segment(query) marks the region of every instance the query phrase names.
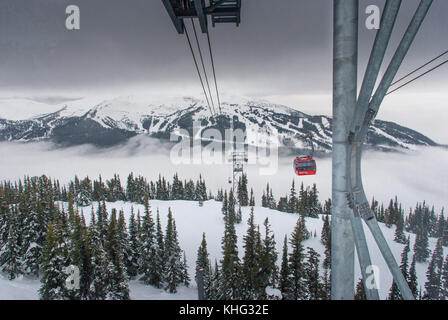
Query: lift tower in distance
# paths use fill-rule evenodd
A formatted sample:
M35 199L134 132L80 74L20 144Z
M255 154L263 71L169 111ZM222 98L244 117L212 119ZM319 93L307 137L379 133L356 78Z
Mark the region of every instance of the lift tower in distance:
M232 190L235 197L235 185L237 184L239 177L241 177L244 172L244 163L248 163L248 157L246 152L244 151L233 151L230 155L230 161L232 161Z

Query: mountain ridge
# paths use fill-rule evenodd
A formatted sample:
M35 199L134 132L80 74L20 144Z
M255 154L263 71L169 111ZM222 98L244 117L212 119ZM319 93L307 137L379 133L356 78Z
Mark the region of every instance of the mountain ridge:
M224 99L221 105L222 113L212 118L209 108L203 100L192 97L156 98L129 95L108 99L76 99L50 106L30 99L30 108L43 108L40 114L38 109L28 110L25 105L27 100L0 99L0 141L32 141L49 140L61 146L69 146L89 143L100 147L108 147L123 143L135 135L144 134L166 141L173 135L179 135L181 130L193 131L193 124L198 122L202 132L208 128L217 129L223 137L226 131L232 127L254 133L258 139L265 141L276 135L280 147L286 149L306 149L306 144L300 137L308 133L312 134L317 153L331 153L331 117L323 115L310 115L283 105L271 103L267 101L236 97ZM386 151L404 149L412 149L418 146L438 146L436 142L414 130L389 121L375 120L368 132L366 146ZM17 109L27 114L21 115L10 110L15 106L21 106ZM258 142L245 141L249 143L258 144ZM12 119L5 119L9 114Z

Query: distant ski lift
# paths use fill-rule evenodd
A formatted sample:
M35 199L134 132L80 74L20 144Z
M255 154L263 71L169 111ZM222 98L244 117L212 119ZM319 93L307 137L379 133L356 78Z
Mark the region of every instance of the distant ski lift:
M307 156L305 157L296 157L294 160L293 167L296 174L300 176L313 175L315 175L317 167L316 166L316 160Z

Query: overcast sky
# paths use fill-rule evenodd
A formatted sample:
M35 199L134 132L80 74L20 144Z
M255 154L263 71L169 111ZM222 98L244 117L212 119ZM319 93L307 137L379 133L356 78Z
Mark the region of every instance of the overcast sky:
M0 91L3 96L33 92L58 95L62 92L74 95L84 91L115 92L131 88L198 94L201 88L184 35L177 34L160 0L0 0ZM264 98L315 114L331 114L332 60L332 0L242 0L242 25L217 25L210 33L212 40L220 91ZM446 66L385 100L379 117L411 126L443 143L444 129L439 125L423 123L422 119L448 120L447 106L448 70ZM448 49L448 0L436 0L399 73L402 75ZM360 77L363 71L376 32L364 27L365 9L369 4L385 5L383 0L360 0ZM388 56L394 51L419 2L415 0L405 0L402 6ZM81 30L69 31L65 28L65 8L70 4L78 5L81 12ZM414 115L419 108L425 109L425 115Z

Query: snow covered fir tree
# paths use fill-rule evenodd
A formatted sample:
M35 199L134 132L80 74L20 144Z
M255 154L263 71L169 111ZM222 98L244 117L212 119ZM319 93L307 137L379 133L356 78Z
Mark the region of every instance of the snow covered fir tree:
M200 271L203 278L205 300L330 300L331 282L331 199L320 201L317 184L309 186L292 181L288 193L278 198L268 182L258 201L246 175L242 175L234 189L219 189L214 196L201 175L197 180L183 180L176 173L171 180L160 175L154 182L130 172L124 186L117 173L107 180L100 176L96 179L77 177L65 184L46 176L25 178L17 181L0 182L0 281L12 282L24 279L38 284L37 295L42 300L124 300L142 297L133 294L133 290L157 290L169 296L179 294L187 290L197 293L196 283ZM416 299L433 300L448 300L448 222L443 211L436 213L434 208L423 202L406 212L396 196L385 205L372 198L371 207L379 221L390 234L389 241L394 241L401 250L399 256L400 268ZM197 232L195 224L186 231L184 221L194 224L196 214L213 219L215 225L206 225L203 232ZM396 284L391 279L385 298L393 300L403 299ZM67 286L70 266L77 266L79 273L79 286ZM366 299L362 282L356 284L356 299ZM290 224L287 229L280 219L288 219ZM187 232L189 237L180 237Z

